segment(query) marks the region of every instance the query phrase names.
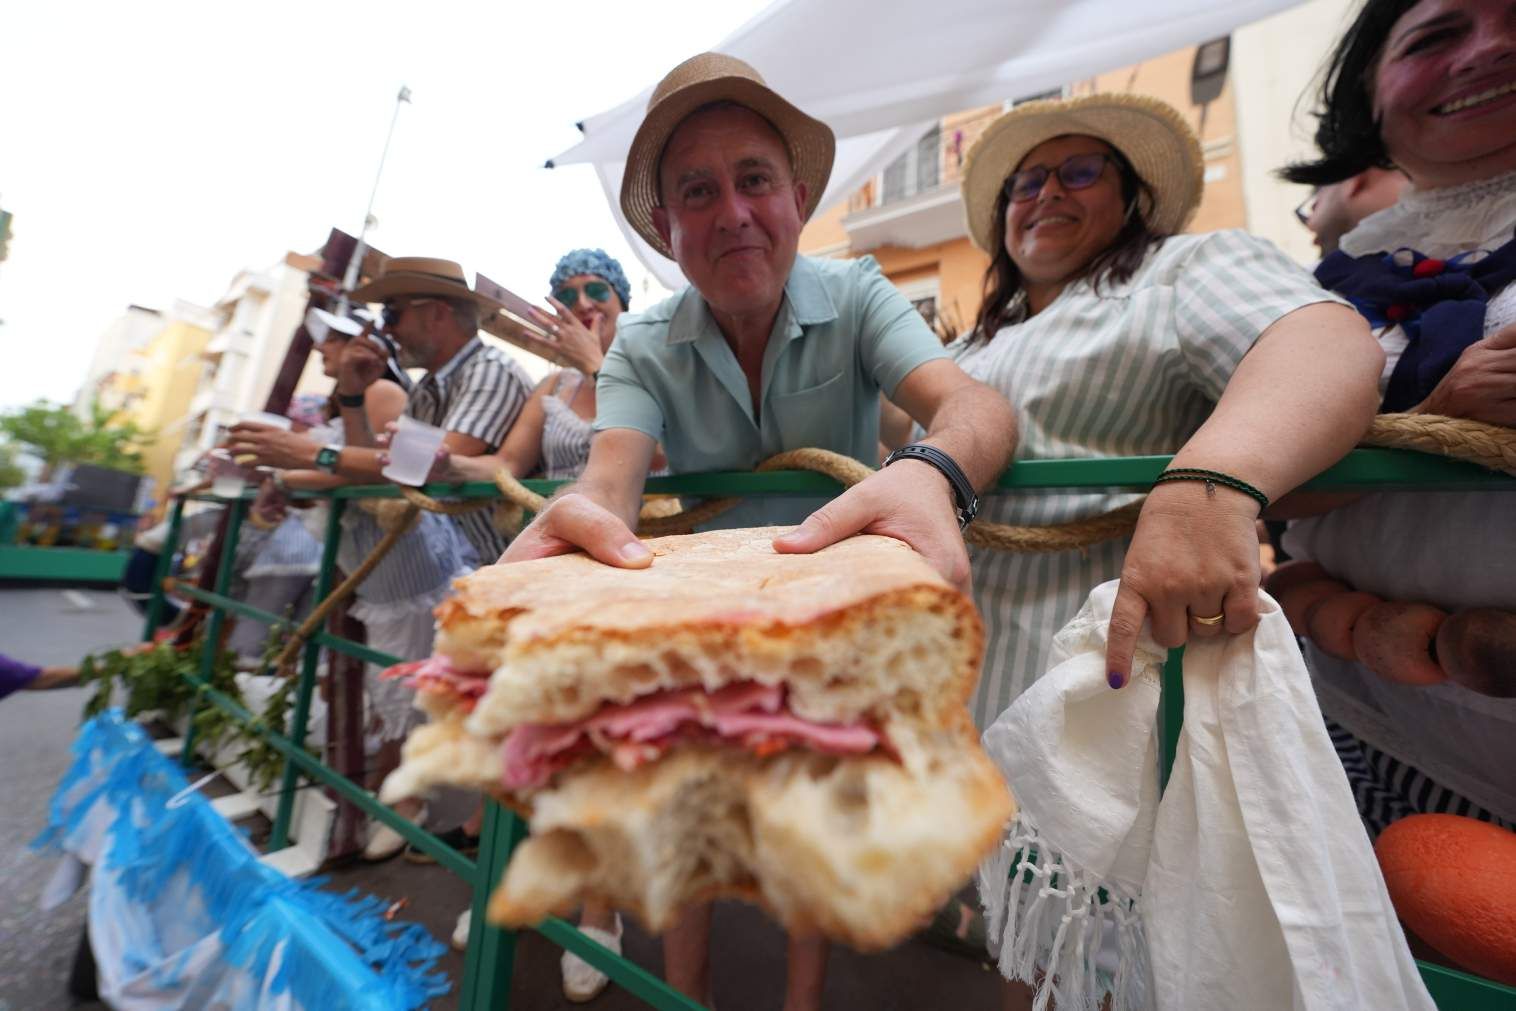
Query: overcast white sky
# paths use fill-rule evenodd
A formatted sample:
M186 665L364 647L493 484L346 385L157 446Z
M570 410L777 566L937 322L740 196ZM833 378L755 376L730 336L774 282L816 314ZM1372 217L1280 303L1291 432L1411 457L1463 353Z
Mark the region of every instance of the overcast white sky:
M577 141L574 121L604 110L652 83L681 59L714 45L764 7L768 0L655 0L651 3L271 2L238 5L149 1L144 3L14 4L5 13L0 71L0 206L16 214L10 257L0 267L0 410L41 397L69 401L75 394L96 338L130 302L165 309L175 297L209 305L240 268L271 265L289 249L316 250L334 225L353 233L359 227L398 87L409 85L415 101L403 109L379 192L370 242L392 255L433 255L458 260L529 297L540 297L557 256L573 246L604 246L628 268L637 307L644 272L622 240L590 165L544 170L543 161Z

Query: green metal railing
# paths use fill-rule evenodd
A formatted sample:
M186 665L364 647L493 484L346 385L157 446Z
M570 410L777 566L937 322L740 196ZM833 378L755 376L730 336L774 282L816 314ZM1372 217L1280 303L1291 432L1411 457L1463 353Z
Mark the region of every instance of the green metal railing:
M198 704L216 706L268 741L287 760L269 849L287 846L295 793L301 776L322 784L393 830L473 886L473 921L458 1006L467 1011L499 1011L508 1007L515 952L515 932L489 926L484 915L490 894L527 829L521 820L493 801L487 801L477 860L470 860L374 798L372 794L307 752L304 742L321 647L385 667L403 660L322 630L305 645L289 733L267 726L237 701L209 686L213 650L206 650L200 674L188 676L199 692ZM1405 451L1360 449L1305 486L1313 490L1455 489L1470 490L1516 489L1516 480L1472 465ZM1022 462L1001 478L992 494L1035 489L1099 489L1145 491L1168 462L1168 456ZM635 996L663 1011L698 1011L702 1006L635 964L615 954L560 919L551 918L536 927L543 936L586 959ZM804 472L744 473L697 474L649 480L648 491L692 496L833 495L842 487L827 476ZM211 608L207 642L217 642L226 614L251 618L285 631L294 626L289 620L230 598L231 562L249 498L229 500L201 494L197 500L231 503L228 528L213 591L177 583L174 591ZM1423 961L1419 969L1439 1007L1447 1011L1516 1011L1516 989ZM1173 763L1183 716L1182 649L1172 650L1164 670L1159 711L1161 781L1166 785ZM297 495L332 500L316 594L322 600L332 588L341 514L349 500L399 497L395 486L363 486ZM163 581L177 546L184 501L175 499L144 636L150 639L163 614ZM452 499L498 498L496 485L482 482L424 487L427 495ZM538 493L550 494L561 482L523 481ZM192 719L181 757L188 764L194 748Z

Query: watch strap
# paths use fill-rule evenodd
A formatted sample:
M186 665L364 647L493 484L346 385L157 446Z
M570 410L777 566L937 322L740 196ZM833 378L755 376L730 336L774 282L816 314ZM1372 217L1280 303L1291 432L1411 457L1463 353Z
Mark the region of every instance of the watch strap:
M335 396L340 407L347 408L358 408L363 406L365 402L365 392L359 392L358 394L350 395L339 393Z
M947 479L953 491L961 530L967 526L977 514L979 501L972 484L961 468L951 456L935 447L921 443L911 443L894 451L884 460L883 468L903 459L915 459L933 466Z

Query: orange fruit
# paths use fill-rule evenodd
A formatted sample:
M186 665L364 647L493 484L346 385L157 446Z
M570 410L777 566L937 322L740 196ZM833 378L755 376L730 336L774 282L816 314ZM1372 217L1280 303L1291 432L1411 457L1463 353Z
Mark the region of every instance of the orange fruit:
M1516 833L1476 819L1452 815L1414 815L1391 824L1378 838L1375 848L1394 907L1407 928L1461 968L1508 985L1516 985Z

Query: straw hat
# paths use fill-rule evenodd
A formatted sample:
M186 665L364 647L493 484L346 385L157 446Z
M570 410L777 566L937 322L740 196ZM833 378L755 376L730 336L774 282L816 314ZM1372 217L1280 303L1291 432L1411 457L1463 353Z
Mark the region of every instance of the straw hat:
M1142 180L1152 189L1155 200L1140 208L1153 230L1165 234L1179 233L1198 207L1203 188L1203 159L1198 138L1176 109L1152 97L1124 94L1102 94L1078 98L1029 102L1017 106L988 126L968 152L961 188L968 230L976 246L993 256L995 203L1007 177L1033 148L1052 138L1067 135L1089 135L1105 141L1126 157Z
M807 185L807 197L802 219L808 219L822 196L832 168L836 141L830 127L800 111L769 88L755 68L735 57L709 52L695 56L673 69L655 88L643 120L630 146L622 181L621 206L631 227L660 253L672 259L673 255L653 225L652 210L660 204L657 170L670 135L683 120L700 107L717 101L729 101L746 107L768 120L785 140L791 157L795 179Z
M393 257L386 260L375 279L353 291L351 298L356 302L382 302L402 296L433 295L472 301L484 308L498 308L498 303L473 291L466 280L461 265L453 261L422 257Z

